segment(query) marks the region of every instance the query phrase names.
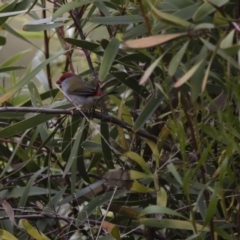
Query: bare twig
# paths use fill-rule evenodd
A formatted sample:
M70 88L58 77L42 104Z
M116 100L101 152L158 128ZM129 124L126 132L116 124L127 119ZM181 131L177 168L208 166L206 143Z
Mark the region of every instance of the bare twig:
M102 121L115 124L137 135L147 139L151 140L156 143L159 139L157 137L151 134L146 131L141 129L136 132L133 130L133 126L130 125L125 122L114 117L110 115L101 113L96 111L92 112L84 112L83 108L83 112L61 109L55 109L39 108L19 107L1 107L0 109L0 113L5 112L25 112L30 113L28 112L39 113L51 114L55 115L57 114L74 115L78 115L82 117L86 116L89 117L101 120ZM165 150L172 151L172 146L169 146L166 142L163 147ZM180 153L179 155L178 153L178 157L181 157Z
M142 15L143 15L146 27L148 30L148 32L151 36L151 26L149 22L149 20L147 16L146 12L142 3L142 0L138 0L139 5Z
M135 133L132 129L132 126L128 124L123 121L109 115L100 113L95 111L93 112L88 112L90 111L85 112L83 108L82 112L84 112L84 114L78 111L67 110L63 109L55 109L39 108L19 107L2 107L1 109L0 107L0 112L25 112L30 113L28 112L39 113L52 114L57 115L55 114L75 115L79 115L83 117L85 116L95 118L103 121L106 122L112 123L124 128L134 133ZM140 130L136 132L139 136L141 136L151 140L155 142L157 142L157 137L154 136L143 130Z
M85 40L85 37L82 29L81 24L78 17L77 10L73 10L69 12L71 13L70 14L72 18L77 29L81 39L84 40ZM93 75L96 82L98 81L97 75L95 70L93 66L92 60L91 59L90 54L86 49L82 49L82 50L84 53L86 57L88 64L89 68Z

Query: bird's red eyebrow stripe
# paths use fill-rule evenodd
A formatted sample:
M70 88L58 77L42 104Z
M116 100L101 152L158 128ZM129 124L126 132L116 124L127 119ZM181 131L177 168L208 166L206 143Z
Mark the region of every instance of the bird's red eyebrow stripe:
M59 80L62 81L67 78L72 77L73 73L66 73L62 75Z

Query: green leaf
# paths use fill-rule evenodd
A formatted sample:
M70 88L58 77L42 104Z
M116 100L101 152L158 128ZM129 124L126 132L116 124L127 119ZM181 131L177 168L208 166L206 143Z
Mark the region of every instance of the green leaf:
M23 194L22 195L18 203L18 207L20 208L21 207L25 207L25 205L29 196L30 191L36 179L41 173L47 169L47 167L41 169L40 170L33 174L33 175L29 180L27 183L27 184L24 188Z
M178 26L186 27L190 27L191 25L191 23L187 21L182 19L182 18L167 13L159 10L152 5L151 2L148 2L148 3L155 14L161 19L167 22L167 23L171 23Z
M0 98L0 104L6 101L11 97L33 78L34 78L37 73L41 70L48 64L55 59L63 54L64 54L64 52L60 52L55 55L51 56L51 57L44 61L40 64L32 71L26 76L22 79L8 92L2 96Z
M173 76L175 73L184 55L184 53L185 53L189 43L189 41L187 41L180 49L176 54L171 60L169 64L169 68L168 68L169 70L168 71L170 76Z
M51 23L47 24L31 24L27 23L23 25L23 30L26 31L35 32L48 30L57 28L65 25L65 23L55 23L49 24Z
M10 169L9 167L11 166L12 162L16 156L17 150L18 152L19 147L21 144L25 136L27 135L28 131L25 131L22 135L15 147L13 151L12 152L11 156L9 158L7 163L2 171L0 175L0 178L3 178L5 173Z
M114 169L113 157L112 156L112 150L109 141L109 128L107 123L102 121L101 123L101 127L100 131L101 137L102 151L105 162L109 169Z
M83 131L81 129L77 134L73 146L71 150L71 153L69 157L68 161L66 165L63 173L63 177L65 177L67 173L68 173L72 166L73 165L77 166L78 154L79 149L81 140L82 138ZM84 127L85 123L85 118L83 118L80 129ZM89 183L90 180L88 178L87 174L85 174L85 177Z
M7 189L0 191L0 197L3 198L18 198L22 196L24 191L26 187L15 187L17 188ZM36 187L31 187L31 189L29 191L28 196L36 196L50 194L56 194L57 191L56 191L52 189L50 190L46 188Z
M102 17L93 17L89 18L89 21L95 23L109 25L126 25L130 24L143 22L144 20L142 16L136 15L126 16L126 15L124 16L120 16Z
M199 21L210 14L216 10L212 4L213 4L218 7L220 7L224 5L228 2L230 1L228 0L220 0L222 1L214 0L208 0L208 2L203 3L197 10L193 16L193 20L196 22Z
M112 191L105 193L97 197L87 204L87 206L83 208L79 214L78 215L76 221L76 226L82 225L81 224L82 222L89 218L96 208L100 207L104 204L108 202L112 199L113 199L117 198L126 193L126 190L118 190L114 192Z
M92 4L93 3L98 2L102 2L105 0L82 0L80 1L75 1L68 3L63 4L62 6L55 11L52 17L52 20L54 20L58 17L62 16L63 14L72 10L76 8L78 8L84 5Z
M152 176L152 173L149 167L146 162L141 156L134 152L130 151L129 151L125 153L124 154L124 155L136 162L144 171L144 172L150 176Z
M0 11L0 26L2 25L7 21L8 17L4 16L6 17L1 17L2 12L3 13L7 13L13 11L15 7L17 4L17 0L14 1L8 5Z
M3 63L2 63L1 67L8 67L13 65L11 64L13 64L17 61L19 60L24 56L31 50L29 49L22 51L12 56Z
M12 234L5 230L1 229L0 230L0 238L3 240L17 240L17 238L15 238Z
M6 72L18 70L25 69L25 67L21 66L12 66L10 67L0 67L0 74L2 72Z
M82 133L78 149L77 160L77 168L80 175L83 179L85 181L89 183L91 183L91 182L87 173L87 166L85 164L84 151L83 144L86 140L88 138L88 134L89 126L90 123L86 121L83 121L81 129Z
M129 77L129 75L127 73L123 72L111 72L112 77L113 76L125 85L131 89L143 98L147 98L149 96L149 92L148 91L144 86L140 86L137 80L133 77Z
M6 138L15 135L15 134L23 132L28 129L35 127L40 124L49 120L56 116L58 114L48 114L50 115L42 114L38 114L33 117L30 118L14 124L1 130L0 131L0 138Z
M186 219L186 220L188 219L181 214L169 208L160 206L149 206L147 207L143 210L140 212L138 217L140 217L150 214L166 214L175 216Z
M64 42L65 41L71 44L79 47L83 49L89 50L89 51L97 53L99 52L103 52L103 50L101 46L99 44L91 42L84 40L75 39L71 38L64 38Z
M167 167L169 171L170 172L171 172L174 177L178 182L182 187L182 185L183 183L181 177L177 171L176 170L175 166L171 163L167 166Z
M166 54L163 54L153 62L146 70L141 78L139 82L139 85L143 85L149 78L152 73L157 66L159 62L163 57Z
M104 53L100 67L99 73L99 77L100 81L104 81L106 77L109 73L109 71L116 56L118 52L120 42L115 38L114 37L108 45Z
M174 85L175 88L178 88L179 87L188 81L198 69L198 67L199 69L202 63L203 63L204 59L203 59L196 64L188 71L186 72L188 73L183 74L185 75L181 77Z
M105 180L102 180L98 181L84 188L79 190L75 193L74 194L69 196L65 198L57 204L59 205L57 206L60 206L70 202L76 199L77 198L79 198L88 194L92 192L95 192L96 189L100 187L104 182L105 184Z
M193 223L189 221L178 220L172 219L164 219L158 220L155 218L143 218L139 219L139 222L144 225L147 226L158 228L163 229L161 228L172 229L176 229L191 230L192 232L193 227ZM195 223L195 227L200 231L204 231L208 232L209 230L209 228L207 227L203 227L202 225Z
M217 54L221 57L225 59L228 62L229 61L231 65L238 69L239 69L239 64L238 66L237 60L236 62L233 58L229 58L229 57L223 50L218 48L217 50ZM216 46L206 40L202 38L200 38L201 40L204 44L209 50L214 52L216 50Z
M206 226L210 224L209 223L213 218L216 213L218 203L218 199L216 189L214 189L213 193L209 201L209 204L206 212L206 216L204 220L204 224L202 225Z
M38 49L42 51L39 47L35 45L30 41L26 38L20 34L8 25L9 24L4 23L3 25L4 29L16 37L30 44Z
M147 33L148 31L145 25L144 24L140 24L136 26L131 29L123 35L123 38L124 40L136 38L136 37L141 36Z
M147 103L142 111L136 120L134 125L133 127L133 131L137 131L147 122L150 117L151 119L151 117L154 112L159 106L162 102L164 98L164 96L161 92L157 90L150 99Z

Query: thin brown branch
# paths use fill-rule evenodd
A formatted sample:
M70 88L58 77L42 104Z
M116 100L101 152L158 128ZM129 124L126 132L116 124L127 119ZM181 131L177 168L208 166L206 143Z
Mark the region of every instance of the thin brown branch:
M70 14L74 22L75 26L77 29L80 36L81 40L85 40L85 38L81 25L81 23L78 17L78 12L76 10L72 10L71 12L70 10ZM89 68L92 73L94 77L94 79L97 83L98 82L98 78L91 59L90 54L86 49L82 49L82 50L84 53L88 63Z
M196 153L198 161L199 160L200 160L201 155L200 157L199 147L196 139L194 127L193 123L187 111L186 102L185 98L182 95L181 100L183 106L183 110L187 120L190 128L191 136L193 147ZM203 165L201 165L200 168L201 175L203 184L206 184L206 179L205 174L206 176L206 171ZM211 218L209 225L210 229L210 233L211 239L214 239L214 227L213 218ZM206 206L209 207L210 198L209 193L207 190L204 190L203 194L206 202ZM193 216L195 215L193 214L192 214Z
M128 124L123 121L109 115L100 113L95 111L95 112L84 111L84 114L77 110L71 111L73 110L57 109L36 108L22 107L2 107L1 109L0 107L0 112L27 112L27 113L31 112L35 113L56 114L75 115L79 115L82 117L86 116L89 117L95 118L103 121L115 124L134 133L135 133L132 129L132 126ZM154 136L143 130L139 130L136 134L140 136L144 137L155 142L157 142L157 137Z
M141 129L136 132L133 131L133 126L130 125L125 122L107 114L103 114L95 111L93 112L87 112L81 113L80 111L76 110L54 109L40 108L20 107L1 107L0 109L0 113L7 112L23 112L30 113L28 112L39 113L51 114L55 115L57 114L74 115L78 115L82 117L86 116L89 118L93 118L106 122L110 123L115 124L135 134L144 138L151 140L156 143L159 139L157 137L151 134L146 131ZM165 143L163 147L165 150L172 151L172 147ZM178 157L182 157L179 154Z
M151 26L145 10L143 4L142 5L142 0L138 0L139 5L142 15L143 15L146 27L148 30L149 35L151 35Z

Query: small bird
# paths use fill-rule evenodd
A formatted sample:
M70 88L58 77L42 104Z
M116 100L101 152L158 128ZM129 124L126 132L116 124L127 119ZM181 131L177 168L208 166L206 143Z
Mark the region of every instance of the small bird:
M60 85L65 96L65 98L75 106L80 107L88 108L93 105L96 101L105 96L113 93L112 91L105 93L98 88L98 87L94 88L91 86L77 75L73 73L65 73L55 82Z

